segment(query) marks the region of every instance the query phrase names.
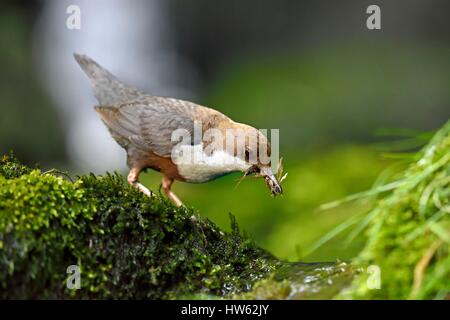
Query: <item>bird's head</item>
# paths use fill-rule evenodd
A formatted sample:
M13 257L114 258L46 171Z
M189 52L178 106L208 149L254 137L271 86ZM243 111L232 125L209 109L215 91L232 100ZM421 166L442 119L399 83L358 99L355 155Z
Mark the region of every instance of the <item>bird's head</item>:
M258 178L263 178L272 195L275 196L283 193L281 183L284 178L281 177L282 173L282 163L280 162L278 166L278 171L276 175L272 171L270 158L271 156L271 147L270 143L264 134L263 134L258 130L252 128L248 131L257 136L256 143L246 143L245 147L245 159L249 166L247 170L244 172L244 176L252 175Z

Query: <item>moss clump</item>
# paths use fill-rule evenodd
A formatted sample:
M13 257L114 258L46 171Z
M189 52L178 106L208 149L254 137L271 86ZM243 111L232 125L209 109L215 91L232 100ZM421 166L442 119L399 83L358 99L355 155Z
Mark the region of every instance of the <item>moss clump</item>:
M7 155L3 155L1 159L0 160L0 176L2 176L7 179L15 178L20 177L20 176L31 172L32 169L18 162L11 150L11 152Z
M377 189L390 191L382 193L374 208L363 220L361 226L368 225L367 232L368 240L358 259L360 263L379 266L381 273L381 290L371 290L366 286L367 275L356 279L351 290L344 295L356 298L404 299L409 298L419 299L448 298L450 294L450 121L439 131L424 149L417 154L416 162L411 165L400 179L389 185Z
M177 208L160 196L150 199L125 184L121 176L108 174L102 177L92 175L79 177L74 183L52 174L46 174L37 169L32 170L20 164L12 156L4 156L0 162L0 298L90 298L143 299L174 298L189 294L209 294L221 297L250 290L252 284L273 270L279 262L240 233L236 222L232 218L232 232L224 233L208 220L194 214L191 209ZM79 265L81 272L81 290L66 288L67 270L68 265Z

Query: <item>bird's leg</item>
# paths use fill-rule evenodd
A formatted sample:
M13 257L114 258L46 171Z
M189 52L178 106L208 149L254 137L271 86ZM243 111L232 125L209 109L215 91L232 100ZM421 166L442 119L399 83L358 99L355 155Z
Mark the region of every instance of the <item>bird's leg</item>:
M162 180L162 187L165 193L170 200L175 203L176 206L179 207L183 205L183 204L179 198L171 191L171 186L173 182L173 179L164 176Z
M141 169L134 167L130 169L130 171L127 178L128 182L129 183L135 188L142 192L146 195L150 197L151 196L153 196L153 193L147 188L138 181L138 178L141 171Z

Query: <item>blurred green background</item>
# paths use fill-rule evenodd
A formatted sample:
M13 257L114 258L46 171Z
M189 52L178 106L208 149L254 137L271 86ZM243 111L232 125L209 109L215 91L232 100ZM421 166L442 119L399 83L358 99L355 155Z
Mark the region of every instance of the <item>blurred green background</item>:
M216 108L236 120L260 128L280 128L280 150L288 176L284 185L284 197L271 198L262 181L249 178L237 185L240 174L234 174L203 185L175 184L173 188L183 201L226 229L229 224L228 212L235 215L240 225L259 244L281 258L292 260L317 261L351 258L356 255L363 242L360 237L347 246L338 238L313 252L308 251L316 241L339 223L365 210L365 203L348 204L331 210L319 210L319 205L370 188L382 174L387 179L403 168L384 156L382 152L397 150L394 140L403 139L400 148L413 149L423 143L417 133L435 129L446 122L450 114L450 26L448 1L376 1L382 9L382 30L370 31L365 26L367 1L247 1L214 2L197 0L189 3L174 1L154 1L164 13L163 23L170 26L173 49L189 63L192 77L188 71L180 78L181 86L190 89L173 95ZM40 163L45 169L55 166L79 173L89 172L92 168L80 165L71 154L74 141L67 138L67 127L71 120L45 88L37 47L48 45L36 32L38 17L51 5L52 0L3 2L0 6L0 151L4 153L11 149L27 164ZM153 190L158 189L160 175L149 171L141 179ZM70 55L65 55L60 68L73 68L74 63ZM383 128L407 129L411 131L390 131L390 136L376 134ZM102 39L100 35L95 41L96 48L102 49ZM93 110L89 117L100 122ZM71 1L83 7L87 1ZM190 86L190 80L196 78L196 86ZM158 95L166 95L156 89L151 92ZM95 158L94 162L101 163L103 158ZM82 29L76 37L83 37Z

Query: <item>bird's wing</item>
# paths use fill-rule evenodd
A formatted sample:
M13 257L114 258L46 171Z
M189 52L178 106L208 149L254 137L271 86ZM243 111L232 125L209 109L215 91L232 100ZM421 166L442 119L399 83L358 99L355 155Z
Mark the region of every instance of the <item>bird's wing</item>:
M164 157L170 157L174 146L180 141L172 141L172 133L178 129L182 129L187 130L192 139L189 143L194 144L202 143L199 141L194 141L194 124L197 120L205 128L205 120L212 118L207 116L213 114L214 121L225 116L215 110L200 106L190 102L169 98L152 97L138 101L124 104L117 108L102 108L106 111L101 111L102 107L95 109L101 114L104 121L112 132L125 138L133 145L138 148L145 150L149 150L158 155ZM104 112L112 113L109 121L105 117ZM206 125L210 127L215 125L210 120Z

